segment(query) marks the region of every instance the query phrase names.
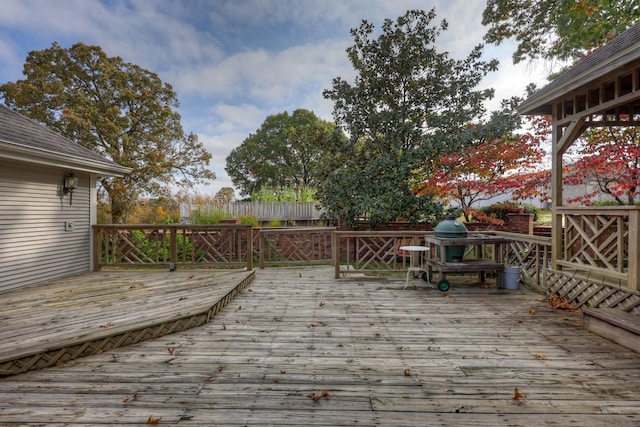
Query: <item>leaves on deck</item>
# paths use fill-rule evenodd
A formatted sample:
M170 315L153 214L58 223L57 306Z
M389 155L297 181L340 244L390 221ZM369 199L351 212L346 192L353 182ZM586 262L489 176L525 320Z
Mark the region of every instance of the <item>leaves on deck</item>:
M555 293L550 295L545 298L539 298L535 300L542 302L546 302L554 309L561 309L569 311L577 311L578 309L570 304L567 299Z
M151 414L147 420L146 424L153 425L158 425L162 419L162 417L154 418L153 417Z
M100 324L100 328L107 329L114 325L113 324L112 322L108 322L106 323L105 323L101 325Z
M331 395L328 390L323 390L320 394L316 394L314 391L306 396L315 401L318 401L322 399L327 399L327 400L331 398Z
M405 369L404 372L404 376L411 376L410 369Z
M524 394L521 394L519 391L518 387L515 387L514 390L514 396L512 399L512 400L517 401L523 399L528 397Z
M534 356L538 359L543 360L547 360L548 358L543 354L538 353Z
M174 348L172 347L167 347L167 350L170 355L173 355L174 353Z

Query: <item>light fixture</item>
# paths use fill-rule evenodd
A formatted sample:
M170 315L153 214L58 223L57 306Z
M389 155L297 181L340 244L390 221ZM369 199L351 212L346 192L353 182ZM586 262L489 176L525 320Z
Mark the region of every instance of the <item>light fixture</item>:
M72 205L72 196L73 192L78 186L78 178L74 175L71 173L64 177L63 186L63 194L65 195L69 194L70 196L70 205Z

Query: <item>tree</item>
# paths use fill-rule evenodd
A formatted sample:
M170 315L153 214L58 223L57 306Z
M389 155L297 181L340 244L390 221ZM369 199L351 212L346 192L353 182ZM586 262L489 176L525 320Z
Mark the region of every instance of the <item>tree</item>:
M324 96L334 102L333 116L336 122L350 136L348 141L336 141L326 147L328 161L318 195L321 202L334 218L342 218L348 225L357 226L360 219L366 218L373 226L402 217L414 222L436 220L441 213L441 206L428 197L417 197L411 191L434 169L426 160L439 158L464 146L470 136L468 125L482 117L485 111L483 103L494 94L492 89L478 90L477 86L487 73L496 69L497 61L482 61L482 46L478 46L463 60L454 60L445 52L437 52L436 41L440 33L447 28L446 20L432 27L431 22L436 16L435 11L412 10L393 21L388 19L383 22L381 34L375 39L373 25L364 20L358 29L351 29L355 44L347 49L347 55L356 72L355 83L351 84L339 77L333 79L332 88L324 91Z
M540 144L549 138L549 117L539 117L530 117L531 131L516 135L510 128L507 133L497 137L494 131L479 134L478 140L461 151L450 153L437 160L434 174L417 188L418 195L428 194L455 201L462 208L466 221L470 221L473 205L481 201L490 199L500 194L513 193L515 199L539 195L549 177L545 170L540 169L545 153ZM503 111L494 113L493 118L506 117L517 113L512 107L509 112Z
M178 100L171 86L162 82L156 74L124 61L118 57L108 57L99 47L77 43L67 50L55 43L48 49L29 52L23 71L26 79L0 85L0 92L6 105L74 140L121 165L132 168L132 173L123 178L100 178L101 187L109 198L112 222L119 223L125 220L127 212L140 195L166 195L168 184L189 187L204 180L215 179L215 174L206 168L211 157L194 134L185 135L177 112Z
M571 165L567 167L563 179L564 184L575 184L591 183L595 184L592 190L574 198L568 199L567 202L591 203L600 194L607 194L620 205L633 205L640 194L640 132L637 127L604 127L602 128L590 128L585 132L583 144L574 149L578 159Z
M235 200L235 190L231 187L222 187L215 195L213 201L218 206L223 206L229 204Z
M513 56L514 64L526 59L565 60L576 59L583 56L588 51L604 44L640 20L640 3L636 0L541 0L537 1L521 0L488 0L483 15L482 25L490 26L484 40L489 43L499 44L507 39L515 38L519 44Z
M248 137L227 156L225 169L242 195L249 196L264 189L280 190L286 188L314 187L317 183L318 168L322 161L323 153L321 149L325 141L331 137L336 125L319 119L313 112L303 109L297 109L290 115L286 112L268 116L259 129Z

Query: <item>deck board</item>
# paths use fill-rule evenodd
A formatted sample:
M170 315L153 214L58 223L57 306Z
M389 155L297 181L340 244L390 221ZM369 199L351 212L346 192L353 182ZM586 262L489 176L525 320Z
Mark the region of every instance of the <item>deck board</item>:
M0 424L99 425L145 424L149 418L160 419L160 425L200 426L205 425L291 425L338 426L342 425L429 426L529 425L632 426L640 425L640 355L583 329L580 314L554 310L528 290L508 291L471 284L456 284L445 295L416 279L416 288L403 289L405 277L333 279L333 269L321 267L258 270L252 283L205 325L147 341L66 362L60 366L0 378ZM324 390L331 396L315 401L309 395L322 395ZM513 400L515 386L526 398Z

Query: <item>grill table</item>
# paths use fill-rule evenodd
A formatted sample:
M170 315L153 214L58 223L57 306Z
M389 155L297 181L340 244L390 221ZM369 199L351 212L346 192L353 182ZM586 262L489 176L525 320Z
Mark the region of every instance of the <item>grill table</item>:
M440 237L429 235L425 237L425 243L430 249L440 245L440 258L429 257L426 261L430 277L435 269L440 273L440 279L437 285L438 289L443 292L449 289L450 285L446 278L446 273L457 273L478 272L481 283L485 283L485 276L486 272L496 272L497 275L496 280L498 287L503 288L503 278L501 273L504 271L504 264L502 258L503 246L511 241L507 238L490 235L474 234L470 234L466 237L456 237L452 238ZM460 261L447 261L445 247L450 246L473 246L475 250L476 255L483 253L483 246L493 244L495 260L481 258L469 259L464 259ZM438 253L435 249L431 254Z

